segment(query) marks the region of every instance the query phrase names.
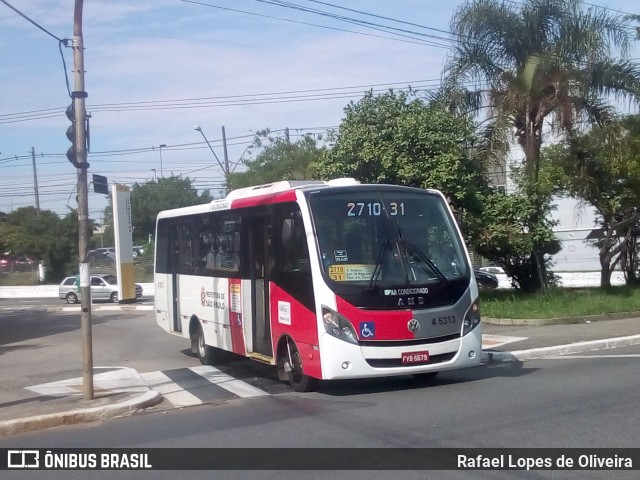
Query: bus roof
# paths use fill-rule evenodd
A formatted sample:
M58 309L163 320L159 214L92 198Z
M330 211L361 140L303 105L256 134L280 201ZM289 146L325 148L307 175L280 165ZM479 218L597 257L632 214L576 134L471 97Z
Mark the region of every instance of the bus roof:
M313 186L315 187L324 185L329 186L343 186L360 184L361 183L353 178L340 178L327 181L317 180L287 180L275 182L267 184L237 189L233 190L227 195L226 200L232 200L238 198L245 198L249 197L283 192L308 186Z
M316 188L320 187L341 186L357 185L361 183L353 178L341 178L327 181L315 180L287 180L233 190L227 194L226 198L214 200L209 203L190 206L162 211L158 214L158 218L162 218L202 213L210 211L226 210L236 207L244 206L247 204L260 203L258 197L271 198L306 187L312 187ZM250 200L255 198L255 202Z

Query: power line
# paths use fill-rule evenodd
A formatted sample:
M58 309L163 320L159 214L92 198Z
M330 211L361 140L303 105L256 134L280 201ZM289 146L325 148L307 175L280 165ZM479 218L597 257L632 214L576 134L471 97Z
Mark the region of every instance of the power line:
M423 88L434 88L438 86L440 79L425 79L425 80L357 85L353 86L321 88L262 93L179 99L97 104L87 106L92 112L137 111L221 107L226 106L246 106L266 104L329 100L348 98L362 95L363 90L379 92L403 85L408 86L395 90L419 90ZM5 124L49 118L64 115L65 107L59 107L5 114L0 114L0 124Z
M88 156L92 161L94 165L100 165L100 157L114 157L135 155L154 152L158 149L152 146L150 147L134 147L126 149L99 151L90 152ZM164 151L179 151L200 150L209 148L202 142L192 142L165 146ZM228 144L230 147L239 146L250 146L254 141L236 141L234 140L252 139L256 136L254 134L236 136L228 137ZM60 161L48 162L40 162L39 165L57 164L59 163L63 164L67 162L66 153L39 153L38 158L60 158ZM338 128L338 126L320 126L316 127L288 127L289 131L306 132L325 132L329 130ZM15 156L0 160L0 162L11 162L21 160L26 162L22 165L8 165L4 168L21 167L30 167L31 155L25 155L23 156ZM278 138L284 138L284 133L286 129L278 129L270 130L268 134ZM108 163L130 163L131 159L116 159L110 158ZM212 139L211 143L216 144L223 139ZM155 159L146 161L152 165L157 161ZM299 136L304 136L301 132ZM116 173L121 171L117 169Z
M5 0L0 0L4 4L30 23L50 36L55 39L60 43L67 44L68 40L66 39L62 39L58 37L30 18L16 8L10 4Z
M423 25L394 18L375 14L342 6L333 4L331 3L314 0L307 0L307 1L324 5L339 9L340 9L369 16L376 18L387 20L403 24L417 27L438 32L448 34L452 33L449 31Z
M97 112L120 111L186 109L199 108L212 108L228 106L249 106L253 105L341 99L350 98L356 92L348 92L343 89L365 88L371 88L382 85L388 86L401 84L397 82L390 84L363 85L354 87L341 87L255 94L171 100L165 100L142 102L134 102L91 105L91 110ZM62 115L62 109L46 109L20 113L0 115L0 124L12 123L53 117ZM383 16L313 0L308 0L318 3L396 22L408 24L445 33L452 33L447 31ZM273 0L256 0L261 2L294 9L294 4ZM428 85L419 84L410 88L437 88L438 84ZM187 0L179 0L189 3L218 8L218 6ZM439 78L417 81L420 82L440 82ZM512 4L523 5L512 0L504 0ZM252 14L254 13L230 9L242 13ZM323 14L324 12L312 10L314 13L319 12ZM295 6L298 10L304 7ZM301 95L305 93L309 95Z
M362 26L375 30L380 30L397 35L401 37L416 39L413 35L447 42L450 43L453 39L445 37L393 27L381 24L330 13L325 11L305 7L292 3L279 0L254 0L258 2L318 15L340 21ZM378 16L364 12L355 10L350 10L363 14L394 21L396 20L388 17ZM450 32L443 30L427 27L416 24L414 25L427 29L449 34ZM450 45L436 44L432 46L447 48Z
M62 48L62 45L68 46L69 39L62 39L58 37L40 25L20 11L11 5L5 0L0 0L3 3L23 18L50 36L58 41L58 46L61 58L63 65L63 69L67 91L71 98L71 93L69 84L69 80L64 56Z
M403 42L437 47L440 48L448 48L448 46L438 44L421 39L414 38L413 40L378 35L323 25L306 22L280 17L262 14L254 12L219 6L193 0L177 0L185 3L189 3L201 6L240 13L255 16L283 21L291 23L317 27L332 30L372 37Z

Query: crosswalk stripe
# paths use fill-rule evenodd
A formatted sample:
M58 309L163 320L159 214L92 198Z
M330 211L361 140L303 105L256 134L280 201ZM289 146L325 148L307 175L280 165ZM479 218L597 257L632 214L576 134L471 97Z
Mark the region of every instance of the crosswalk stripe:
M219 386L240 397L245 398L270 395L268 393L241 380L239 380L211 366L202 365L188 368L213 384Z
M174 382L166 375L160 371L155 371L140 374L149 387L159 392L167 400L176 407L181 407L197 405L201 405L203 401L188 391L183 389L180 385Z

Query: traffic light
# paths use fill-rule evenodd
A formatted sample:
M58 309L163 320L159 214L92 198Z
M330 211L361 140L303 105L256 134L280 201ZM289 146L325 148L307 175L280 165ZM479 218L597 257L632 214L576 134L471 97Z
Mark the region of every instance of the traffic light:
M79 167L77 159L76 148L76 124L74 103L73 102L66 108L66 114L67 118L71 121L71 124L66 131L66 135L69 140L73 144L69 148L66 155L69 161L77 168Z

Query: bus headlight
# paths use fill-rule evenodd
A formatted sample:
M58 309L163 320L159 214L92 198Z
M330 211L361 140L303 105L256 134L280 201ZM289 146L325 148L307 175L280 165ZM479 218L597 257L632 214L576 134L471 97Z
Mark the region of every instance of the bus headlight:
M345 317L323 305L322 309L323 323L326 331L333 336L341 340L357 345L358 343L353 326Z
M480 324L481 320L479 301L474 302L466 313L463 324L462 336L466 335L474 329Z

